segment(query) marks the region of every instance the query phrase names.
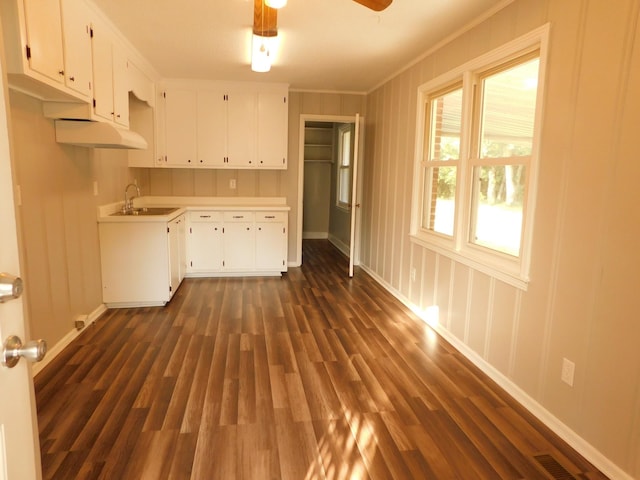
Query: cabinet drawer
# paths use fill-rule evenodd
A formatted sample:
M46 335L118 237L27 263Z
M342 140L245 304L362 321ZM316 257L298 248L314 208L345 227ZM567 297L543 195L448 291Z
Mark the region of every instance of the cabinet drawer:
M224 223L243 222L254 222L254 212L246 211L228 211L224 213Z
M255 218L256 222L276 222L281 223L286 222L286 216L287 216L286 212L255 212Z
M216 211L192 211L189 218L191 222L218 222L222 221L222 212Z

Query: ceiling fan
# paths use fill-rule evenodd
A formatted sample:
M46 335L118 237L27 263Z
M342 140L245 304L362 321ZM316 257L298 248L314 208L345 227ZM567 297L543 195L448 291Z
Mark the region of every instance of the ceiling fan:
M275 39L278 34L277 19L278 9L287 4L286 0L254 0L253 31L253 41L258 38L257 50L252 53L252 70L259 72L266 72L270 70L271 66L271 62L269 48L267 45L269 39ZM393 0L353 0L357 3L377 12L384 10L391 4Z
M387 8L392 2L392 0L353 0L362 5L375 11L381 11Z

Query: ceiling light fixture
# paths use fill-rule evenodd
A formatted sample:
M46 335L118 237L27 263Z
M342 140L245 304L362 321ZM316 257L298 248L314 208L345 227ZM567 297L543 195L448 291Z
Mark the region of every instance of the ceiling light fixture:
M271 53L271 49L277 36L277 10L265 5L265 0L254 0L254 13L252 43L252 60L251 67L254 72L266 72L270 71L272 58Z
M287 0L265 0L266 7L267 6L271 8L278 9L282 8L287 5Z

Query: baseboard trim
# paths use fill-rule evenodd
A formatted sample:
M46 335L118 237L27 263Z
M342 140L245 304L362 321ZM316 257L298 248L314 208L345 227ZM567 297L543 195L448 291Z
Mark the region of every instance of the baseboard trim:
M327 239L329 235L327 232L303 232L302 237L304 239Z
M329 242L333 245L346 256L349 258L350 256L350 250L349 245L346 244L341 240L337 237L331 234L329 234L328 238Z
M32 365L32 376L34 377L58 356L73 340L79 336L82 331L97 320L101 315L107 311L107 308L103 303L87 316L83 330L79 331L75 328L69 332L59 341L52 347L49 348L43 360Z
M360 265L361 269L371 276L375 281L412 311L459 351L463 355L526 409L609 478L623 480L635 480L629 475L545 408L508 378L460 340L440 324L435 325L427 321L422 311L405 297L400 292L365 265Z

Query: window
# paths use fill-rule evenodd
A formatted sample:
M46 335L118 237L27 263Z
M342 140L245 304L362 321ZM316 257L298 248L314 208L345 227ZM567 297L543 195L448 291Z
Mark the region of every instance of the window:
M346 209L350 209L351 199L351 170L352 148L352 130L350 125L346 124L338 127L338 151L337 184L337 206Z
M412 240L524 289L528 280L529 255L535 200L539 125L544 57L548 30L545 26L518 40L440 77L420 87L418 99L417 145L411 235Z

